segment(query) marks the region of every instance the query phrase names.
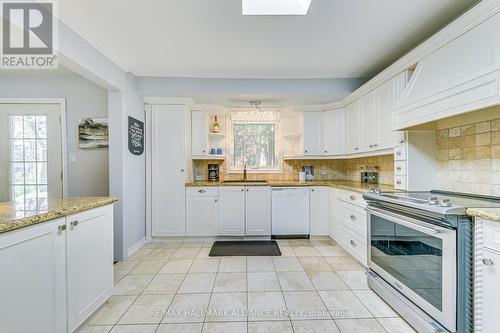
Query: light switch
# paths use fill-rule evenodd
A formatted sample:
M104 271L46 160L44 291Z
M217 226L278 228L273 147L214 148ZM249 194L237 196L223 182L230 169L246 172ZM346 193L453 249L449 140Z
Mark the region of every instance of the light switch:
M70 163L76 163L76 154L74 153L70 153L72 154L69 154Z

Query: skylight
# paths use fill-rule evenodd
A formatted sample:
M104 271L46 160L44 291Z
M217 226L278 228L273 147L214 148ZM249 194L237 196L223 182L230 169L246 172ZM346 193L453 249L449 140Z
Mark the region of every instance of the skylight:
M307 13L311 3L311 0L242 0L242 15L307 15Z

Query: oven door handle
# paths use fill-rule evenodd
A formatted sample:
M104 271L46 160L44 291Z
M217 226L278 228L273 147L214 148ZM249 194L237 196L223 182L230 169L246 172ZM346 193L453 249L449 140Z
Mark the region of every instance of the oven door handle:
M408 217L393 213L387 211L372 207L367 208L368 213L373 215L378 216L404 226L424 233L430 235L435 235L447 231L447 229L431 225Z

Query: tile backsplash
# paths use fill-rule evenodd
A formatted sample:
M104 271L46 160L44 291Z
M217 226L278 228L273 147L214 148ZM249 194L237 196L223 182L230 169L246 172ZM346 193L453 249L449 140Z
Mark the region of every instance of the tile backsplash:
M439 188L447 190L488 195L500 196L500 118L483 121L479 118L475 120L449 128L439 128L437 138Z
M380 184L393 185L393 175L394 165L393 154L380 156L353 159L333 160L295 160L283 161L282 173L248 173L248 179L279 180L298 180L298 174L304 164L314 166L315 180L346 180L359 181L362 168L371 168L378 167ZM201 176L204 181L208 178L208 164L220 164L220 176L221 180L237 180L242 178L241 173L227 173L226 161L214 160L197 160L193 162L193 171L194 177Z

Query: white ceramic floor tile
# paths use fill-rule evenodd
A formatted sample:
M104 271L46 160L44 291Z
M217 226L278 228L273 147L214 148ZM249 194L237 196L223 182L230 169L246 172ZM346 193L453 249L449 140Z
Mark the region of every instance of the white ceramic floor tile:
M181 323L202 322L204 321L210 297L210 293L203 294L177 294L174 298L161 323Z
M183 324L161 324L156 332L157 333L201 333L203 327L203 323L185 323Z
M335 320L335 322L339 328L342 333L386 333L383 327L378 323L376 319L344 319L342 320Z
M374 292L371 290L355 290L354 292L356 295L370 312L371 312L374 317L396 317L398 316L394 310L386 303Z
M138 259L137 261L132 259L131 261L118 262L115 264L114 265L114 274L119 275L125 275L129 273L133 268L133 267L139 263Z
M147 249L144 248L137 250L133 255L127 258L127 260L141 260L145 258L152 250L153 249Z
M333 271L333 270L327 262L321 257L300 257L298 258L304 269L305 270L309 272L313 272L322 271L324 272Z
M322 256L327 257L343 256L347 256L347 253L339 246L316 246L315 248Z
M289 239L288 241L291 246L313 246L313 244L311 240L309 239Z
M289 247L290 245L289 241L285 239L279 239L281 240L276 240L276 241L280 248L283 247Z
M297 257L302 257L317 256L321 256L319 252L312 246L293 246L292 248L295 253Z
M134 296L111 296L90 318L86 324L91 325L114 325L121 317L133 303L136 297Z
M356 290L368 290L370 289L367 283L367 277L365 272L363 271L338 271L337 273L351 289Z
M114 326L108 325L110 326L84 326L78 329L75 333L109 333L113 327Z
M213 258L209 256L210 250L211 252L211 247L202 247L198 253L197 256L197 258L206 259Z
M320 291L319 294L322 299L324 303L331 312L334 319L355 318L372 318L373 316L363 304L356 297L353 292L349 291Z
M248 333L293 333L292 327L289 321L277 321L273 322L248 322Z
M187 273L189 270L194 260L195 259L170 259L163 267L160 271L159 273L161 274L172 273Z
M309 277L317 290L349 290L349 287L345 283L336 273L332 272L308 272Z
M112 329L111 333L155 333L156 329L157 329L158 325L117 325Z
M287 308L285 302L283 294L280 292L250 292L248 295L248 301L249 321L266 321L285 320L289 320L289 317L286 311Z
M332 319L327 309L318 294L314 291L315 292L284 292L285 301L289 312L290 318L293 320L307 320L328 319Z
M203 333L246 333L247 331L247 323L245 322L226 322L222 323L210 322L209 323L205 323L203 327Z
M220 259L217 258L213 259L207 258L205 259L195 259L191 267L189 272L192 273L202 273L217 272L218 270Z
M178 293L201 293L212 292L216 276L216 273L197 273L195 274L187 274L184 280L179 289Z
M189 241L187 242L183 242L180 247L183 248L200 248L204 245L204 241Z
M247 277L246 273L220 273L220 271L217 275L214 287L213 292L247 292Z
M358 263L355 260L348 256L338 256L336 257L324 257L325 261L336 271L364 271L365 269Z
M144 275L157 274L162 268L166 262L166 259L147 259L149 260L144 260L142 261L133 268L128 274L129 275Z
M280 247L281 255L280 257L296 257L295 253L292 248L293 247Z
M241 321L247 321L247 293L214 293L211 297L208 309L208 312L206 320L209 322L218 322Z
M276 271L280 272L291 271L304 271L304 270L299 260L295 257L286 258L278 257L273 257L273 261L276 269Z
M185 274L157 274L153 279L145 289L144 288L143 294L158 295L171 294L175 294L178 290L185 277Z
M295 333L340 333L340 332L333 320L306 320L304 321L292 321L293 328ZM363 333L362 331L357 333Z
M116 285L116 283L117 283L125 276L123 275L118 275L114 274L113 281L114 281L114 285Z
M273 262L272 257L248 257L247 260L247 268L248 272L274 272L275 270Z
M200 248L181 247L181 248L176 249L171 258L176 259L192 259L196 258L197 255L200 249Z
M139 295L150 282L153 279L154 275L128 275L124 277L114 286L113 295Z
M416 333L416 332L407 322L400 318L379 318L377 319L383 328L389 333Z
M163 317L174 296L172 295L140 295L134 302L119 321L118 324L128 325L133 324L147 324L160 323Z
M161 259L166 260L170 258L173 254L175 251L175 249L171 248L159 248L151 251L145 258L146 259Z
M262 272L258 273L248 273L247 277L248 281L248 291L281 291L281 290L276 272Z
M233 258L223 257L220 262L219 268L219 272L246 272L246 258L244 257L237 257Z
M311 281L305 272L278 272L278 276L282 291L305 291L314 290L314 287Z

